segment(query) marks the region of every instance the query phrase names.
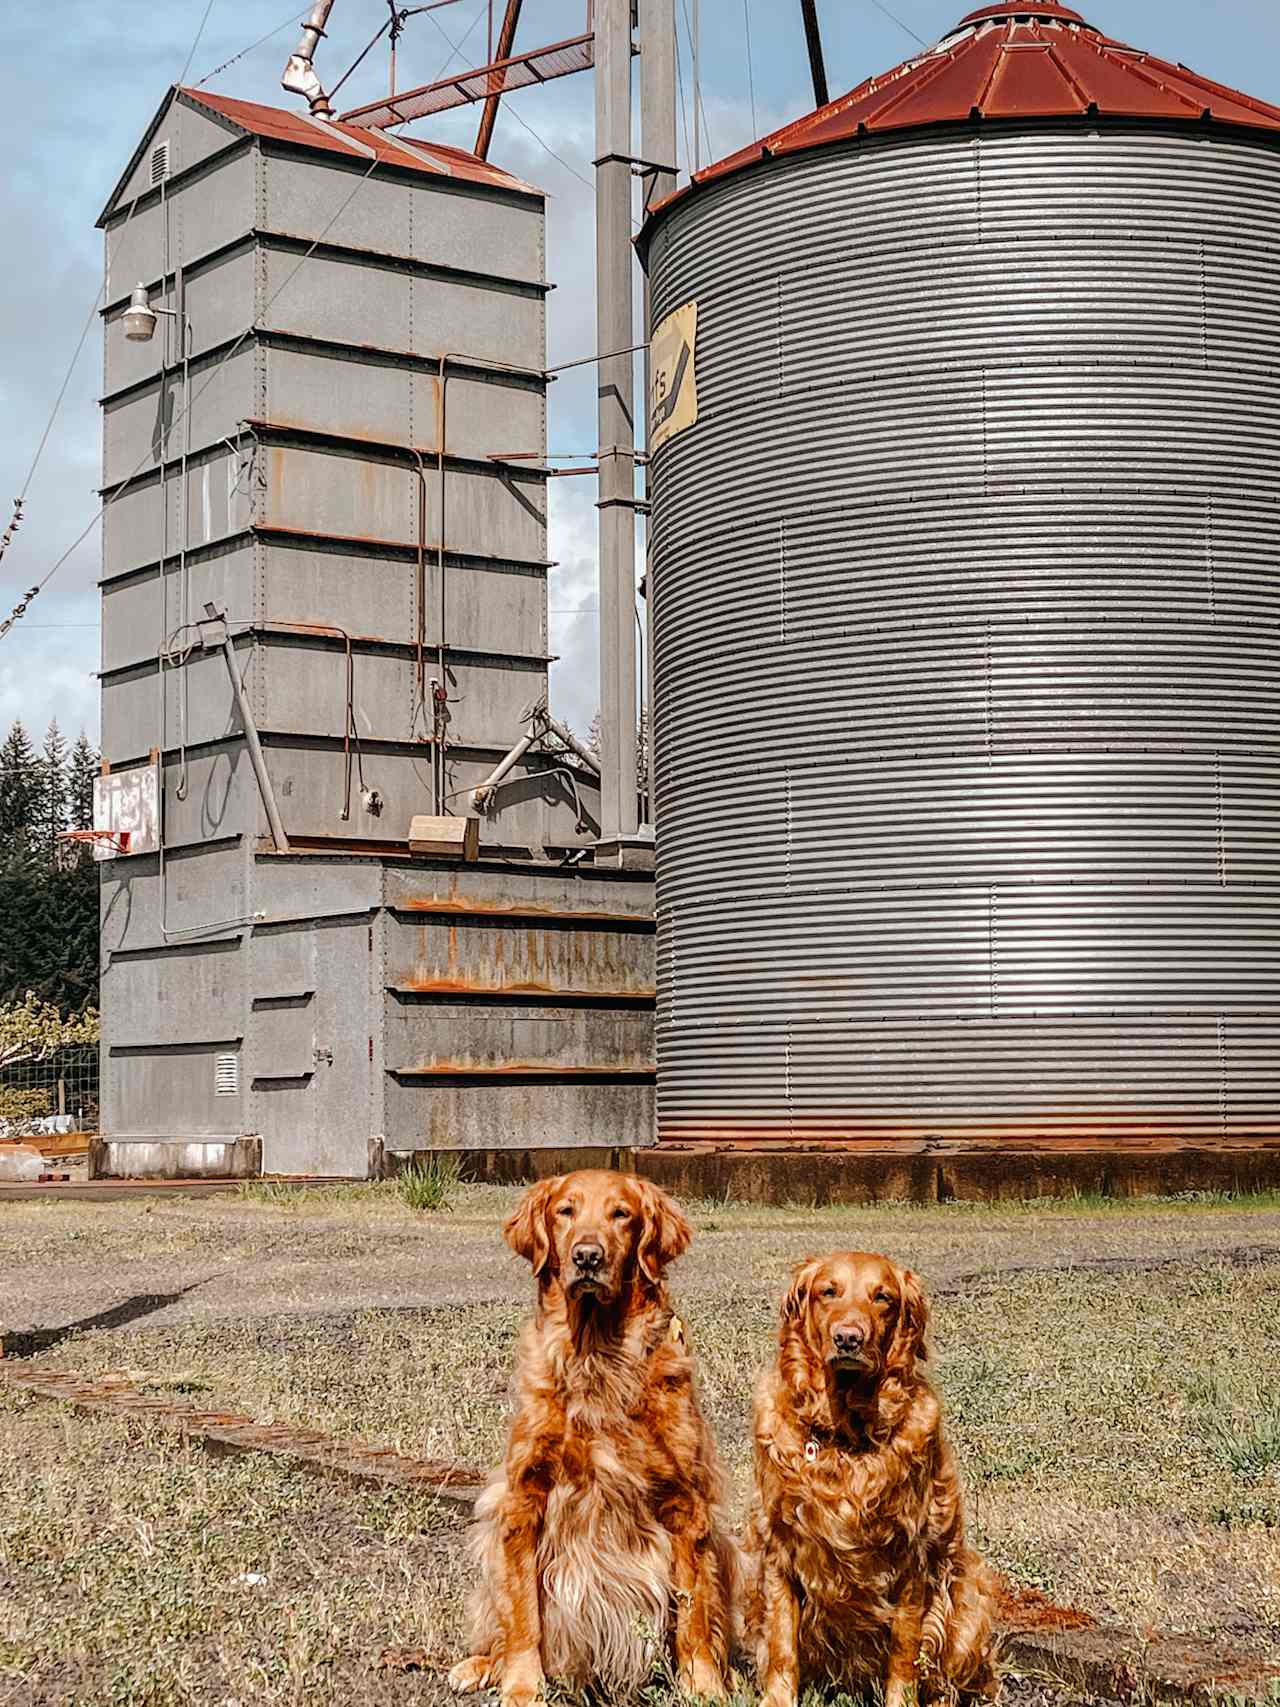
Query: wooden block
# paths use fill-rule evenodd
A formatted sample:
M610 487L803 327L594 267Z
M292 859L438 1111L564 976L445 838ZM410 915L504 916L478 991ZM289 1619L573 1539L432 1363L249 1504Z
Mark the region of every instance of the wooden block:
M422 815L411 818L409 834L409 846L411 853L461 859L471 861L477 859L479 843L479 817L428 816Z

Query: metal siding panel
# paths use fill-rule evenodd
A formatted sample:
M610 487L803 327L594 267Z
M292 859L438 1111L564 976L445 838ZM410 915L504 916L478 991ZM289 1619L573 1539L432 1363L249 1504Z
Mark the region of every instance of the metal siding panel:
M271 423L435 451L438 445L438 374L415 363L375 358L367 352L335 353L268 343L264 348ZM522 451L540 459L543 451L544 401L539 387L475 380L456 374L448 379L449 451L454 456L485 458L495 453Z
M418 537L418 473L404 462L345 450L269 444L258 453L264 471L260 521L275 528L415 545ZM544 562L546 553L546 480L532 475L450 467L445 470L447 545L451 551L525 562ZM436 470L428 464L427 545L434 548L438 541L440 520L439 483Z
M412 255L419 260L538 283L545 279L544 209L513 197L459 192L439 183L421 182L412 186Z
M626 1146L650 1144L653 1130L653 1088L645 1084L474 1084L429 1086L389 1078L386 1091L386 1144L388 1149L518 1149L601 1144Z
M197 268L187 281L187 310L191 325L193 357L197 358L245 332L254 322L255 259L252 245L248 243ZM127 340L120 321L128 300L122 300L104 319L104 395L109 395L154 376L160 365L165 342L161 325L149 342ZM142 272L145 280L159 277L163 267L163 252L158 240L150 270ZM173 287L153 294L152 301L158 307L175 308ZM211 391L225 384L225 371L212 384ZM210 380L207 371L200 383ZM136 278L125 287L131 291Z
M112 485L155 467L162 443L161 408L173 424L168 440L167 455L171 462L181 454L189 424L189 450L203 452L236 434L240 422L253 413L256 353L248 344L228 359L216 358L217 366L197 361L191 365L191 410L184 416L184 392L180 368L170 372L163 394L159 379L104 406L103 485ZM175 483L181 476L172 467L168 478Z
M179 564L171 558L165 572L164 608L162 610L157 567L102 587L103 670L111 671L154 658L159 647L203 609L205 602L212 601L238 622L253 619L256 587L256 556L252 545L243 543L236 547L188 557L185 610ZM195 637L189 631L181 640Z
M1049 126L975 134L938 133L794 157L705 188L661 218L650 250L654 321L697 299L699 422L660 449L653 470L656 775L659 836L659 1137L1211 1139L1280 1131L1280 951L1279 688L1280 406L1275 399L1280 154L1218 133Z
M539 1067L569 1073L581 1067L597 1072L639 1073L653 1069L653 1020L651 1012L504 1006L496 1009L442 1004L425 1007L388 998L386 1010L386 1070L402 1074L489 1072L523 1073Z
M360 802L359 767L354 764L351 816L345 821L340 817L345 793L345 760L341 750L292 745L276 737L265 749L267 764L290 837L337 837L343 840L406 841L412 816L431 810L429 750L412 753L365 752L363 768L366 785L377 789L383 802L377 817L364 812ZM572 799L554 773L520 765L513 774L512 786L501 791L498 807L481 821L481 843L534 849L577 845L588 838L599 819L598 789L581 789L582 803L590 820L586 833L578 833ZM484 757L464 761L451 752L447 767L447 790L457 811L466 809L465 792L485 779L502 755L495 747Z
M564 994L642 997L653 991L653 940L649 935L626 928L607 928L589 921L580 928L564 925L555 926L533 919L507 922L460 914L450 919L397 913L392 917L387 940L388 983L406 995L501 994L548 997Z
M368 177L369 160L305 157L283 154L268 144L263 150L263 225L268 230L333 244L410 255L412 188L376 169Z
M457 189L446 182L408 182L383 176L379 167L331 227L329 223L364 167L356 162L345 168L312 159L301 160L268 150L265 156L265 224L272 230L313 239L324 233L325 241L426 262L536 282L543 281L542 231L544 215L541 207L504 193Z
M237 842L207 844L201 846L173 849L166 854L164 927L169 933L196 932L212 922L242 917L249 912L249 876L244 848ZM153 856L105 861L100 868L101 921L104 988L108 987L111 958L115 953L163 947L158 860ZM108 1023L109 1041L116 1041L114 1009ZM168 778L166 813L171 810L172 770ZM191 795L199 790L199 774L193 770Z
M373 341L381 348L430 357L446 353L511 364L540 372L543 367L544 300L541 291L418 275L403 267L317 253L300 269L298 254L263 247L261 257L268 310L264 322L273 330L328 339L355 346Z
M108 993L115 1011L109 1039L109 1049L216 1043L235 1046L244 1034L242 943L237 935L211 942L199 942L132 952L116 951L103 974L104 995Z

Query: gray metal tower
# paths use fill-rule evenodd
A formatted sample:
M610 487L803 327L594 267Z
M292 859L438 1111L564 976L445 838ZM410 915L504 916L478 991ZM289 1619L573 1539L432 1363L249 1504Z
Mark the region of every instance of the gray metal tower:
M572 870L562 862L600 834L597 777L572 754L524 753L486 803L476 861L436 823L413 858L411 820L460 816L547 695L544 262L542 193L465 152L191 91L170 92L102 215L109 257L104 402L103 756L114 774L158 775L160 833L103 863L104 1142L99 1170L364 1174L385 1149L647 1141L651 1120L651 881L641 873Z

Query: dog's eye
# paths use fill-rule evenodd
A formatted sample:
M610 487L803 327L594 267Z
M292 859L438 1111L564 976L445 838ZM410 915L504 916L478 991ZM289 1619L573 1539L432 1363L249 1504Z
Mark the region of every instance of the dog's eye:
M559 1215L570 1219L575 1214L574 1205L566 1203L560 1206L556 1212Z
M837 1288L833 1285L828 1285L821 1293L822 1298L827 1299L831 1299L835 1298L837 1294Z
M893 1302L892 1294L883 1289L879 1289L874 1295L874 1301L883 1304L889 1304Z
M611 1219L616 1220L625 1220L630 1218L630 1213L625 1207L619 1206L612 1211Z

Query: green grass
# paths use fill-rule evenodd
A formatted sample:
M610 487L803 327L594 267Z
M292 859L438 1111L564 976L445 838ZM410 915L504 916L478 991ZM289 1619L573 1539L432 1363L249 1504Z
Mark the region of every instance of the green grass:
M461 1179L460 1163L453 1155L438 1155L415 1161L396 1176L395 1185L401 1201L412 1210L430 1212L450 1211Z
M966 1484L971 1537L1011 1577L1137 1633L1182 1630L1280 1654L1280 1224L1268 1199L1209 1200L783 1209L720 1203L692 1206L700 1234L671 1277L698 1363L701 1392L730 1476L735 1515L749 1497L751 1387L775 1347L777 1300L790 1263L810 1251L853 1245L885 1249L920 1270L935 1291L932 1368ZM0 1391L0 1702L157 1704L427 1702L444 1707L439 1678L377 1674L377 1649L402 1644L456 1656L470 1568L455 1521L412 1502L311 1483L261 1459L207 1461L156 1430L83 1418ZM499 1225L519 1193L429 1174L370 1185L256 1186L209 1200L14 1205L0 1226L0 1271L21 1277L14 1325L73 1321L131 1294L201 1282L191 1298L127 1328L74 1334L43 1360L58 1367L137 1374L199 1394L195 1403L487 1468L502 1452L515 1338L533 1303L528 1271L506 1252ZM269 1589L239 1586L244 1571L267 1574Z

